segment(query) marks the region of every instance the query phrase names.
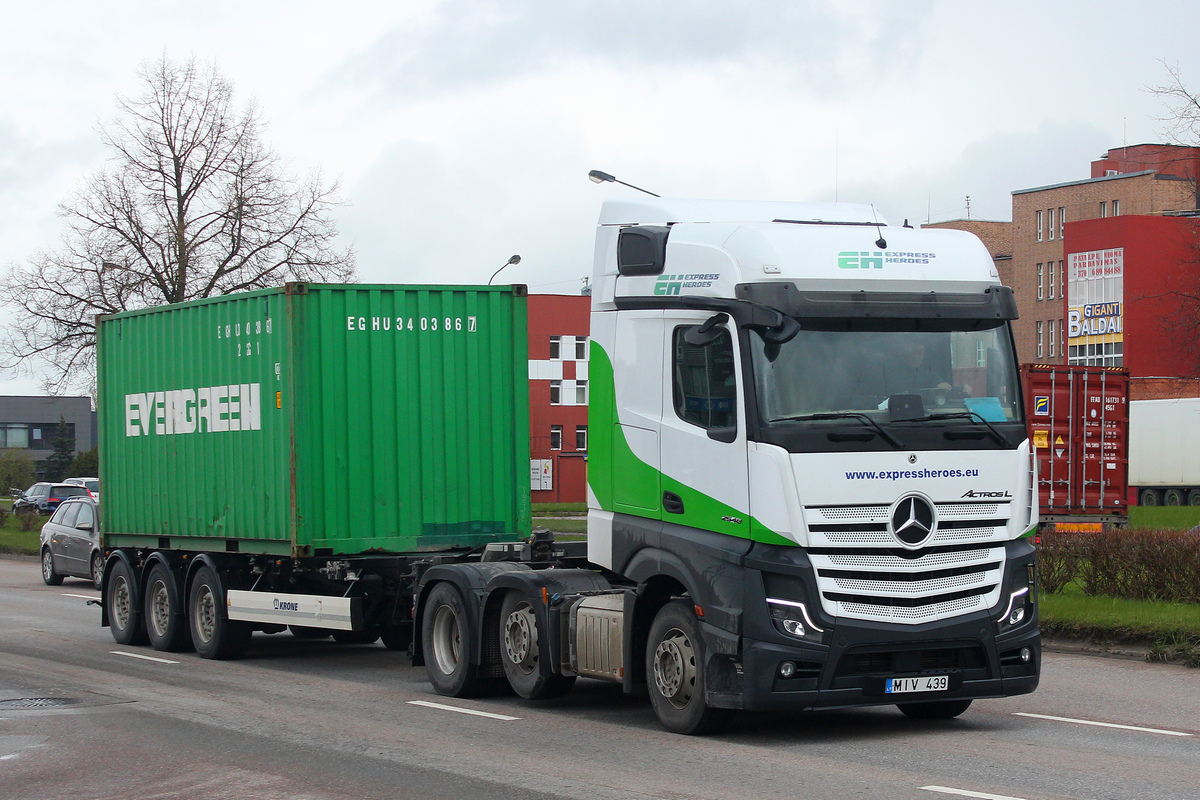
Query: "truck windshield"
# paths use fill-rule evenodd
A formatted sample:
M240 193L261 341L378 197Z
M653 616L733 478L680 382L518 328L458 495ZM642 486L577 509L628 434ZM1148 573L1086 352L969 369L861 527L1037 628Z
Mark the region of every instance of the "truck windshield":
M793 339L781 345L768 343L754 333L750 335L755 388L761 425L766 426L808 424L816 426L869 427L862 417L898 432L927 422L944 426L1022 423L1019 388L1008 322L961 321L939 323L940 330L930 330L930 321L832 320L800 320L802 329Z

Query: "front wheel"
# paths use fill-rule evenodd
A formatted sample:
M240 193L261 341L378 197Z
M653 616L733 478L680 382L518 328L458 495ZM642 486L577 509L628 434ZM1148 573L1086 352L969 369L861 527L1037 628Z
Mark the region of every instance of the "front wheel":
M197 654L206 659L223 660L239 658L244 655L250 644L252 630L246 623L228 620L224 591L214 572L209 566L198 569L189 594L188 615L191 637Z
M61 585L63 581L63 576L57 572L54 566L52 553L48 546L42 549L41 560L42 574L43 580L46 585L55 586Z
M535 613L530 599L520 591L513 590L506 593L502 604L499 623L500 651L504 671L509 684L518 696L528 699L550 699L562 696L571 689L575 681L573 676L555 675L545 676L541 674L540 665L541 651Z
M457 588L452 583L442 582L435 585L428 596L422 617L422 645L427 672L431 684L440 695L456 697L471 697L487 693L487 681L480 679L474 651L474 642L463 599Z
M704 648L697 619L688 603L673 600L662 607L651 625L646 652L646 673L651 704L661 724L669 731L691 735L701 735L719 732L730 719L731 710L712 707L706 702L704 684Z
M952 700L928 702L908 703L898 705L899 710L910 718L922 720L945 720L957 717L966 711L972 703L971 699L964 700Z
M103 577L105 564L105 560L102 552L98 550L92 554L90 567L91 577L94 587L98 590L103 589Z

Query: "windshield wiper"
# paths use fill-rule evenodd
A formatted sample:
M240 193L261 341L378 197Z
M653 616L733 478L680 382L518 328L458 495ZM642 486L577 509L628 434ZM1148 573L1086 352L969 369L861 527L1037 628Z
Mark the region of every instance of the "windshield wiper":
M808 421L850 419L857 419L875 430L881 437L895 448L900 449L904 447L902 442L882 428L876 421L866 414L853 412L832 412L806 415L795 415L776 418L768 422L789 421Z
M966 412L956 412L936 413L903 421L934 421L954 419L961 419L976 420L986 426L991 437L999 444L1006 447L1013 447L1011 440L977 412L968 411ZM950 430L943 433L949 438Z

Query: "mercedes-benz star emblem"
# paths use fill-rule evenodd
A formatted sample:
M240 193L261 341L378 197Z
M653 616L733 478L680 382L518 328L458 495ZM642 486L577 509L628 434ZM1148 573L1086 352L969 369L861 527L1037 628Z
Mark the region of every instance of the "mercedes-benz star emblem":
M890 518L890 527L895 538L903 545L910 548L917 547L925 543L932 535L936 527L934 508L925 498L915 495L909 495L900 499L893 507Z

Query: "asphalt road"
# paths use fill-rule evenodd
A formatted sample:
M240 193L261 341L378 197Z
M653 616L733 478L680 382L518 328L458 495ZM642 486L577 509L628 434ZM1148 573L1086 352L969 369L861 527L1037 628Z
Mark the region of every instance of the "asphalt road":
M1200 670L1081 655L1047 653L1041 688L1031 696L978 702L957 721L912 722L892 707L820 714L739 716L722 736L695 739L662 732L645 700L625 698L615 686L582 680L567 698L535 705L510 697L465 701L438 697L404 655L378 646L346 646L257 633L249 657L237 662L208 662L193 655L117 646L86 600L99 596L88 583L69 579L60 587L43 586L35 558L0 557L0 798L99 800L202 798L252 800L371 798L579 798L589 800L657 798L878 798L882 800L935 800L939 798L1200 798Z

